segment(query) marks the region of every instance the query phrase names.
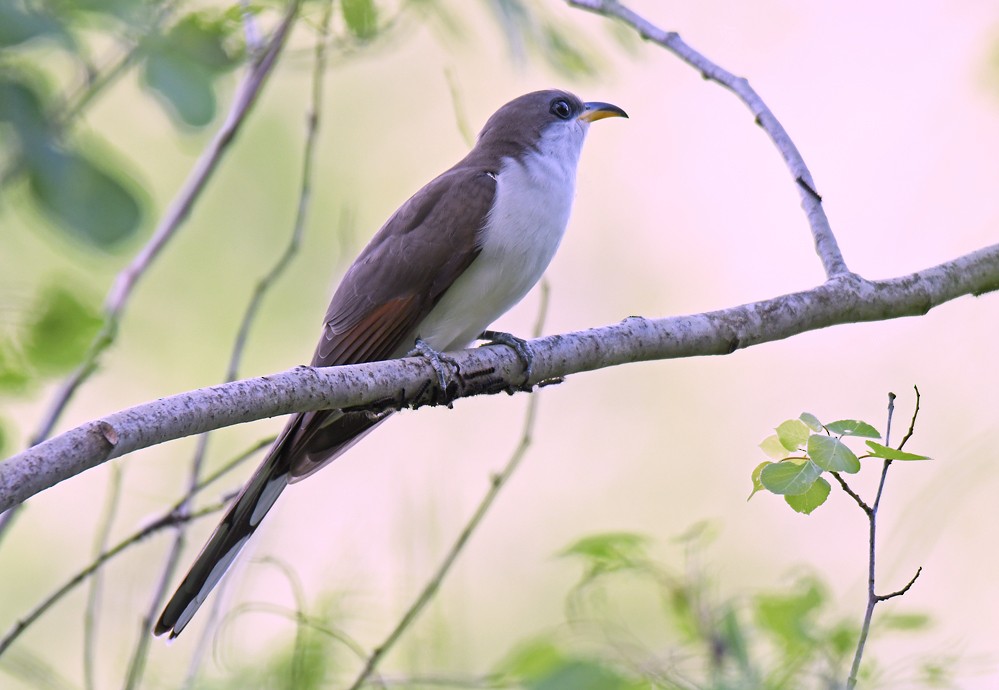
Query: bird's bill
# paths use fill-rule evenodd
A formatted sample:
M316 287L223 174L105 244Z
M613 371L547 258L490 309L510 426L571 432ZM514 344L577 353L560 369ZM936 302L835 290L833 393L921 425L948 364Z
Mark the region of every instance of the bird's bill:
M622 109L612 104L603 102L588 102L584 104L584 110L577 118L588 122L592 122L611 117L619 117L628 118L627 113Z

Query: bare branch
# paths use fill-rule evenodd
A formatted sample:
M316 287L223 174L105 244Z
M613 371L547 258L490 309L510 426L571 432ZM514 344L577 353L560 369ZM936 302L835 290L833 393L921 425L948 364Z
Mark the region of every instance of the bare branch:
M879 602L885 601L895 597L904 595L913 585L921 574L922 568L920 565L915 574L903 588L894 592L884 595L878 595L875 599Z
M999 287L999 245L994 245L916 273L883 281L869 281L852 274L842 275L813 289L713 312L658 319L630 317L618 324L532 340L534 374L529 384L536 385L558 377L633 362L723 354L838 324L867 322L919 315L958 296L983 294ZM217 428L300 411L348 408L385 409L392 406L425 404L437 378L424 358L403 359L328 368L300 367L277 374L190 391L120 411L79 426L0 463L0 510L4 510L51 486L110 459L143 448ZM509 348L493 346L453 353L465 376L453 385L455 398L518 388L523 378L523 364Z
M918 386L914 386L915 394L915 403L912 417L907 432L899 444L898 448L900 451L912 436L914 432L915 425L920 409L921 396L919 391Z
M570 6L604 16L616 18L635 29L643 39L649 40L663 47L700 72L705 79L715 82L734 93L751 111L757 124L768 134L780 153L794 180L811 229L817 253L822 261L827 278L832 278L849 272L822 206L822 199L802 156L786 131L769 108L745 78L737 77L713 62L686 44L677 32L662 30L616 0L565 0Z

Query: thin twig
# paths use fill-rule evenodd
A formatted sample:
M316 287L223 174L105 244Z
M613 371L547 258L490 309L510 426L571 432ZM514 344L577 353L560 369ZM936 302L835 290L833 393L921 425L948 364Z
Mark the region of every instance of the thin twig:
M95 681L96 670L94 666L97 658L98 646L96 642L98 613L100 609L103 580L101 570L96 570L91 579L83 621L83 655L84 687L88 690L93 690L97 687ZM107 551L109 537L120 502L122 479L122 468L119 462L111 465L104 511L99 522L94 547L95 558L99 558L101 554Z
M650 40L663 47L700 72L705 79L714 81L732 92L750 109L757 123L768 135L779 151L793 178L811 229L816 250L822 262L827 279L849 272L822 205L822 199L802 156L786 131L769 108L745 78L737 77L705 57L685 43L676 32L669 32L659 28L617 0L565 0L570 6L607 17L614 17L635 29L643 39Z
M874 610L877 603L906 593L915 582L921 572L921 566L905 587L891 594L880 596L876 594L876 540L877 516L885 485L887 473L893 461L887 459L883 463L875 499L867 513L869 524L868 574L867 601L864 617L847 684L847 690L853 690L856 686L864 650L869 633ZM895 393L889 393L885 439L885 445L889 446L894 409ZM908 435L912 434L916 416L915 411Z
M170 583L180 563L186 540L186 523L179 522L162 571L149 606L140 624L135 647L129 664L125 689L130 690L140 685L151 640L149 632L165 597L169 590ZM199 439L192 459L188 482L188 494L198 485L204 463L210 435L204 434ZM279 27L271 41L271 46L259 59L261 65L268 60L268 55L277 56L273 46L280 41L282 44L297 10L297 0L290 5L283 23ZM249 43L255 30L251 15L244 13L244 25ZM231 358L229 369L233 369L233 361L238 360L242 350L238 343ZM191 507L185 502L179 509L181 515L186 514ZM276 64L272 58L270 65ZM259 57L256 52L254 58ZM237 95L237 101L241 100Z
M492 477L490 486L467 523L428 582L424 586L417 597L384 641L372 651L364 666L348 689L359 690L376 670L381 661L420 614L425 606L433 599L453 564L486 515L500 493L518 467L532 444L539 395L531 395L525 415L522 435L518 445L500 473ZM546 280L541 281L541 302L535 328L535 336L541 331L547 312L550 290Z
M111 549L107 550L40 603L14 626L0 641L0 656L37 619L88 576L96 572L106 563L130 546L139 542L155 532L174 525L179 521L190 521L215 512L226 506L230 499L224 500L214 506L183 516L179 515L180 506L191 499L191 495L185 495L153 522L129 536ZM205 479L196 487L195 492L199 492L238 466L262 448L270 445L274 441L274 436L262 440L235 457Z
M829 472L834 477L841 487L858 505L867 515L870 515L872 509L859 495L850 488L839 472Z
M250 331L264 298L284 273L299 250L304 234L307 215L310 204L314 175L313 171L322 111L325 75L327 63L327 44L332 16L332 0L326 3L315 46L310 100L303 151L300 188L292 234L282 253L272 267L257 283L244 312L234 343L226 373L226 382L236 380ZM192 686L204 656L199 652L191 659L185 683ZM205 434L192 463L192 478L196 477L208 438ZM168 563L175 563L172 552L182 550L186 534L182 525L178 530ZM213 625L206 625L202 632L202 644L198 646L199 650L207 649L207 639L211 632ZM213 613L209 620L214 622L217 612L217 607L222 598L220 594L214 598ZM163 573L164 579L172 579L172 571ZM155 610L159 608L160 602L156 602Z
M915 403L912 417L907 432L898 446L898 450L902 450L907 441L913 436L916 420L920 410L920 405L921 397L918 386L914 386L915 396Z
M885 595L877 595L876 600L879 602L888 600L892 598L904 595L912 586L916 581L920 575L922 570L922 566L919 566L916 572L909 582L901 589Z
M216 513L226 506L227 502L222 502L196 511L186 516L180 516L171 511L102 554L94 561L71 578L62 586L41 602L25 616L15 623L12 627L0 640L0 657L15 640L32 624L52 606L109 560L127 548L160 530L174 525L178 521L190 521Z

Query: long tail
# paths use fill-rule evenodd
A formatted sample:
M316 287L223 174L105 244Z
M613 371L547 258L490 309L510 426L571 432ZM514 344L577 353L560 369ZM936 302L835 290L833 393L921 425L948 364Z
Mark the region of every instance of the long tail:
M171 639L180 634L233 562L238 554L289 482L289 468L282 458L283 444L279 441L245 486L202 550L186 576L164 609L154 629L154 635L161 635L169 630Z
M155 636L169 631L171 639L179 635L223 576L283 490L291 483L311 475L347 450L388 417L387 413L377 418L361 412L338 412L322 411L293 417L213 533L164 610L154 628Z

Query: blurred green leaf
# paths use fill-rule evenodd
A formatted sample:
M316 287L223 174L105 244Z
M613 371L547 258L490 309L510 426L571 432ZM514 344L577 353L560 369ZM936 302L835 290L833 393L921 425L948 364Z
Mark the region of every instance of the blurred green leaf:
M876 619L876 627L892 630L904 631L923 630L929 627L931 620L929 615L921 613L902 614L888 613L880 613Z
M59 373L76 365L82 360L103 322L96 305L90 303L73 292L68 286L52 284L41 294L32 319L28 325L24 340L24 353L29 362L42 373Z
M848 654L852 655L856 648L857 643L860 631L858 626L848 622L842 622L834 627L826 636L826 645L829 649L833 657L839 659L845 658Z
M806 442L810 434L809 427L803 422L799 420L786 420L779 425L776 430L778 439L781 445L788 451L793 452L799 450Z
M579 556L586 560L592 570L603 572L633 568L648 561L646 549L648 538L643 535L625 532L612 532L585 537L573 543L558 555L563 556Z
M11 47L38 37L49 35L55 35L61 37L65 40L66 35L61 24L51 16L38 11L33 7L29 8L17 0L5 0L0 6L0 47Z
M760 477L761 482L765 488L773 493L783 495L800 495L809 490L821 473L821 469L814 463L807 459L803 461L786 460L778 463L772 463L762 469Z
M373 0L341 0L341 7L342 14L348 30L358 38L363 39L369 39L376 35L378 29L377 22L377 9Z
M746 632L735 607L731 605L726 605L721 619L720 632L724 647L723 651L726 655L735 659L740 667L745 670L750 667L749 645L747 639Z
M538 680L552 674L557 668L565 663L566 657L556 644L547 638L540 637L520 644L503 660L494 669L498 675L508 675L524 681Z
M813 431L817 433L823 431L823 426L818 418L814 415L804 411L798 418L803 422Z
M882 445L873 441L867 440L865 442L871 451L871 456L891 460L912 461L925 460L931 459L928 456L906 452Z
M573 77L592 76L598 72L593 60L586 52L583 46L574 42L569 34L552 25L548 25L542 28L541 46L545 57L550 64L565 75Z
M534 682L528 682L524 685L531 690L636 690L640 687L648 687L647 683L639 684L635 681L629 679L607 666L587 659L569 661L557 668L547 676Z
M815 464L827 471L838 472L855 473L859 471L861 467L859 460L852 450L848 447L838 438L816 434L808 438L807 451L809 456Z
M880 438L880 433L871 425L865 422L858 420L838 420L827 425L826 429L832 434L846 436L854 436L868 438Z
M774 464L768 461L764 461L758 465L753 471L751 477L753 487L751 492L747 499L747 501L753 497L758 492L765 489L760 478L762 470L768 465Z
M0 393L22 393L26 391L32 376L26 363L13 342L6 338L0 336Z
M801 495L786 495L785 500L792 509L799 513L805 514L809 514L826 501L830 493L830 484L823 478L819 476L809 489Z
M231 19L215 18L203 13L193 13L185 17L162 36L150 38L144 43L145 59L142 75L144 83L166 104L171 115L190 126L199 127L206 125L214 118L217 107L214 85L218 76L238 65L237 55L226 50L226 45Z
M79 152L52 147L46 147L33 150L26 160L31 193L38 205L59 224L60 229L65 230L92 246L105 250L111 249L134 234L142 221L143 210L138 198L115 176L121 174L120 169L112 173Z
M785 458L789 455L789 451L782 445L778 436L773 434L762 441L759 446L767 456L775 460L781 460Z
M43 96L39 93L42 87L41 78L30 73L0 72L0 121L10 123L21 140L21 149L28 150L45 145L49 137L49 128L43 104Z
M143 74L145 84L165 100L170 107L171 114L189 125L196 127L204 126L211 122L215 115L217 107L212 77L205 69L185 56L168 51L153 54L147 57Z
M800 649L811 645L814 641L814 634L817 628L814 621L815 616L825 600L825 593L816 581L809 579L804 579L795 584L795 591L779 594L758 594L755 600L756 617L759 625L787 649Z

